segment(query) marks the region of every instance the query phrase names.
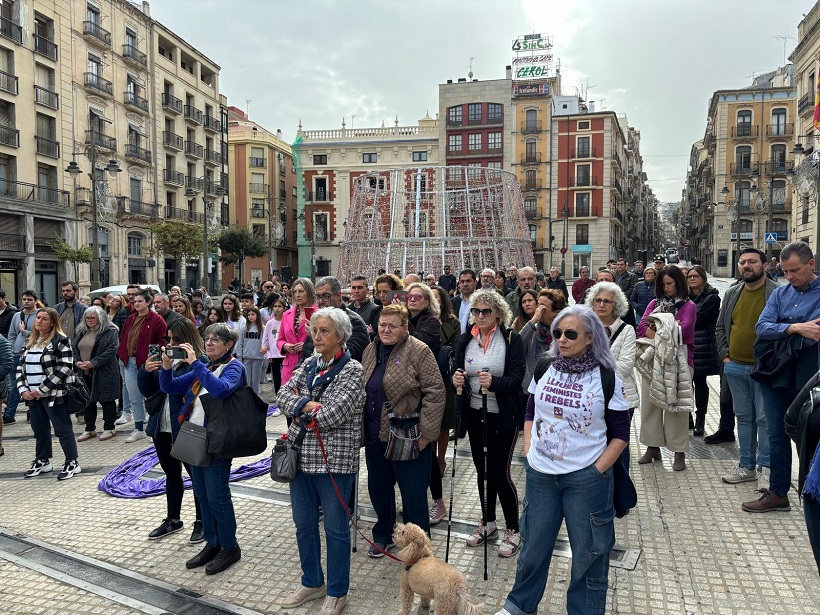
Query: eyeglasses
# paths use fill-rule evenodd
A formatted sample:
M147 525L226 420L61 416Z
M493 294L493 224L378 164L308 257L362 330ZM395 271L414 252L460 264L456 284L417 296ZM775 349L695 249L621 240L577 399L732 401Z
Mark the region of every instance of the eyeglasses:
M420 294L407 294L406 298L408 302L412 302L421 301L425 299L424 295Z
M693 274L691 275L687 275L687 279L696 279L700 278L700 275L698 274Z
M470 308L470 312L474 317L478 317L479 315L483 317L489 317L494 311L490 308L486 308L482 309L476 308Z
M334 295L333 293L325 293L317 295L317 298L325 302L330 300Z
M204 343L206 344L210 343L213 344L224 343L224 342L221 338L212 336L204 339Z
M381 321L378 325L378 329L383 330L393 331L401 328L401 326L390 323L381 323Z
M579 335L578 331L573 330L569 330L555 329L553 335L554 339L559 340L562 336L566 336L567 340L573 341L577 340Z
M614 301L612 300L601 298L596 298L594 299L593 300L593 304L602 305L606 306L614 304Z
M741 266L743 266L747 264L751 265L755 265L761 262L757 259L744 259L746 260L741 260L737 263Z

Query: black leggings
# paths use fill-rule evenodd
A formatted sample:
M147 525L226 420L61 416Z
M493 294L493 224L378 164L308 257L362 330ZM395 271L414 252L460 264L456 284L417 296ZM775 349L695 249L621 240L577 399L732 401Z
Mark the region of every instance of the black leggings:
M487 465L488 469L486 518L482 522L494 522L496 518L496 497L501 503L507 528L517 532L519 528L517 491L510 474L510 467L512 455L520 429L502 429L498 427L499 417L497 413L487 413ZM484 465L483 444L484 430L481 410L470 408L467 415L467 426L472 456L477 474L477 481L481 504L484 512Z
M274 392L277 394L282 385L281 372L283 362L284 358L275 358L269 360L269 365L273 380Z
M695 375L693 378L696 410L705 414L707 410L709 401L709 388L707 382L707 375Z
M179 519L181 514L181 507L184 490L182 472L183 464L190 476L190 469L188 465L171 456L172 440L171 433L163 432L157 432L153 440L160 464L166 476L166 491L167 519ZM198 500L192 490L191 492L195 499L196 521L201 521L201 514Z

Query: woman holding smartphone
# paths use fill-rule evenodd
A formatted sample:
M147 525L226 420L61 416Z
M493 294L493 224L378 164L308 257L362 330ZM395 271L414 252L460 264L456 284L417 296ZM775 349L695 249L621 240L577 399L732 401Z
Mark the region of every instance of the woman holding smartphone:
M299 363L303 347L308 334L307 326L313 313L317 308L315 304L315 289L313 284L310 280L303 278L298 278L293 284L291 292L293 297L293 306L283 314L276 344L280 351L285 357L282 368L282 385L287 384Z

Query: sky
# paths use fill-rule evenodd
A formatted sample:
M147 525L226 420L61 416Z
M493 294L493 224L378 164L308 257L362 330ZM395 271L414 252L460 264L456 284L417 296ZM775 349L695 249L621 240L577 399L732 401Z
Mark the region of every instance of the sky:
M641 131L641 151L650 186L661 201L679 201L684 183L691 145L703 136L709 99L714 90L748 86L754 77L784 64L784 40L787 57L796 46L797 26L815 0L406 0L152 0L151 15L221 66L220 88L230 104L249 111L251 119L273 132L281 128L286 141L294 140L300 119L305 130L340 128L343 117L350 128L392 125L397 115L401 125L415 125L428 111L433 118L438 108L438 83L467 76L471 61L475 79L502 79L512 58L511 41L522 34L541 33L552 36L554 57L560 62L564 95L583 90L599 109L627 114L630 125Z

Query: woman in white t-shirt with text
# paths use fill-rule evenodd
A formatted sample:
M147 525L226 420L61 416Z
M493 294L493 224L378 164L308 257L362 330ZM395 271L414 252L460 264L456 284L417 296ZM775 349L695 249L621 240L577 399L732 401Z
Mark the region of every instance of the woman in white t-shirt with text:
M553 350L556 358L539 380L531 382L524 426L524 453L526 457L526 490L520 524L523 545L519 555L514 585L498 615L522 615L536 613L548 580L549 566L560 527L565 521L572 553L571 576L567 591L567 614L572 615L604 613L608 586L609 554L614 544L613 465L627 444L629 435L629 405L623 394L623 383L615 372L615 391L606 409L601 370L616 370L616 364L609 348L608 337L599 319L588 306L574 305L560 312L552 322Z

